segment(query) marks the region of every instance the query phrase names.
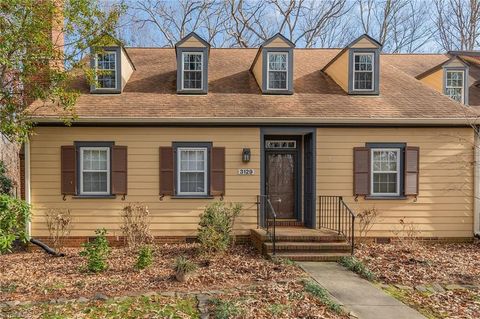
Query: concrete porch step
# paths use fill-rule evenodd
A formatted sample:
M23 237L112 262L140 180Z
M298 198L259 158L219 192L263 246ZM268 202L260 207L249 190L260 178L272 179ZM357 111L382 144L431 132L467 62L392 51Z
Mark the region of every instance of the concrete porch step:
M286 251L291 252L350 252L351 248L347 242L344 241L340 242L276 242L276 252L284 252ZM273 251L273 242L263 242L263 251L264 251L269 253Z
M312 229L289 227L276 227L276 243L283 242L343 242L344 238L336 233L331 231L318 230ZM270 236L262 229L251 229L251 237L262 242L270 242L271 240Z
M281 258L288 259L294 261L307 261L330 262L334 262L345 256L350 256L350 252L277 252L275 256L272 255L272 253L268 253L268 258Z

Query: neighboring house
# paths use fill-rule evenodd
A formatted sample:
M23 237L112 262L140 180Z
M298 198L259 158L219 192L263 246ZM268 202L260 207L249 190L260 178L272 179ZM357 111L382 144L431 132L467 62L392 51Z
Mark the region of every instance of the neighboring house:
M112 236L121 236L121 209L128 202L142 202L149 206L152 219L151 229L156 236L177 239L195 236L199 215L207 204L215 200L243 203L244 209L235 226L237 233L246 236L260 224L264 225L265 202L260 195L269 197L279 219L278 225L293 225L316 229L340 206L340 198L323 196L341 196L350 209L356 213L376 207L381 214L369 235L373 237L393 237L393 230L400 228L400 219L412 223L421 237L467 239L473 237L476 210L474 196L474 153L475 133L470 124L476 117L474 109L450 99L443 92L460 101L471 103L478 88L466 85L474 76L470 60L458 55L381 54L381 46L365 34L343 49L295 49L292 43L278 33L257 49L215 49L193 32L172 48L127 48L112 46L92 55L92 65L100 71L96 85L90 87L83 78L76 84L82 93L76 105L77 118L71 127L65 127L57 115L45 108L36 115L38 125L26 149L28 171L27 192L33 207L32 236L48 236L44 217L46 210L54 208L69 208L74 219L72 239L83 240L93 235L95 228L106 227ZM463 77L448 73L461 67ZM437 75L438 71L447 72L445 76Z

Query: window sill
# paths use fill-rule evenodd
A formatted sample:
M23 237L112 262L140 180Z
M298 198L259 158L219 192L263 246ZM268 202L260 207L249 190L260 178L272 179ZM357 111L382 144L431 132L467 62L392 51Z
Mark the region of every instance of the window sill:
M116 197L116 195L75 195L71 197L74 199L115 199Z
M170 197L170 198L175 199L214 199L214 196L206 195L175 195Z
M365 196L365 199L368 200L404 200L409 198L406 196L377 196L371 195L369 196Z

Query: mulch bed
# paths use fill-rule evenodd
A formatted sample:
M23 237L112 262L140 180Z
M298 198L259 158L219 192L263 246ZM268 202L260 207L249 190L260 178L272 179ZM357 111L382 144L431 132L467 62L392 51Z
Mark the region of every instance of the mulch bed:
M103 273L95 274L86 273L81 270L85 262L84 258L79 256L80 249L66 249L66 257L52 257L42 252L18 253L1 256L0 261L0 302L16 300L21 301L38 301L62 298L77 298L81 296L90 298L96 294L100 293L110 297L152 291L199 291L227 289L257 283L304 276L303 272L293 265L274 263L263 258L252 248L247 246L237 246L224 255L208 257L198 254L198 244L166 244L154 246L154 264L149 268L142 271L136 271L133 267L137 255L124 248L113 249L109 259L109 269ZM198 264L199 268L196 276L186 283L179 283L174 278L173 264L176 257L181 255L185 256Z
M392 285L387 289L404 302L419 310L430 318L480 318L480 242L476 241L472 243L417 243L413 245L408 245L399 243L391 244L363 244L356 251L356 257L360 259L373 271L380 283ZM459 287L440 291L433 289L426 291L419 291L420 287L433 288L436 283L443 287Z

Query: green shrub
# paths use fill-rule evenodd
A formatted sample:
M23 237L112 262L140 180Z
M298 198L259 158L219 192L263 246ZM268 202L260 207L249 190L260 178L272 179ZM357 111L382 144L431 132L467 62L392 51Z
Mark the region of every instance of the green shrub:
M142 270L148 268L153 262L153 253L151 247L147 246L143 246L139 251L135 267L138 270Z
M337 313L341 313L342 311L341 305L340 305L332 300L327 290L316 283L312 281L309 280L304 282L305 291L306 291L311 294L317 298L327 307L332 311L336 312Z
M12 189L13 187L13 183L11 179L6 175L6 167L3 161L0 161L0 194L7 194L7 195L11 194Z
M347 256L349 257L342 257L339 262L341 265L350 270L356 273L362 277L370 281L376 280L375 279L375 274L371 271L359 260L352 256Z
M235 204L226 205L222 202L213 202L205 208L205 211L200 215L200 219L198 233L198 239L200 242L202 251L208 253L223 252L227 250L234 240L233 234L233 228L235 219L240 213L242 209L242 205L237 203Z
M83 244L84 250L80 252L80 255L87 258L86 270L90 272L96 273L104 271L108 268L108 258L110 251L109 243L106 237L107 232L106 229L98 229L95 231L96 237L92 242L85 243Z
M198 267L195 263L189 260L184 256L180 256L175 259L174 268L174 270L177 272L190 273L196 270Z
M0 254L10 252L14 241L18 239L24 243L28 241L28 236L26 226L30 218L30 206L25 201L4 194L0 196Z

